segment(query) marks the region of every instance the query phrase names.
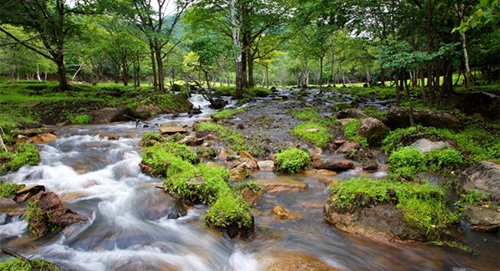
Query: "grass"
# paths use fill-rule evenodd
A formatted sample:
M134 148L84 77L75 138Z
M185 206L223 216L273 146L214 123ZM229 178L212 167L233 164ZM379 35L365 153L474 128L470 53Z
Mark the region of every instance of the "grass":
M6 198L10 196L13 196L15 192L25 187L25 185L23 184L18 184L10 182L8 182L4 180L0 180L0 198Z
M211 118L216 119L227 118L232 116L246 111L246 109L245 108L242 108L238 109L227 109L221 110L211 116L213 117Z
M333 138L333 134L329 132L326 127L316 122L309 121L307 122L303 122L298 124L291 132L292 134L301 138L321 148L326 147L329 141Z
M361 123L361 119L355 119L348 121L343 126L344 135L348 141L358 142L362 144L362 146L367 147L368 143L367 138L358 135L358 129Z
M0 162L2 162L0 165L0 172L11 172L16 170L20 168L25 165L38 165L40 156L39 150L35 145L28 143L20 143L15 146L15 150L11 152L0 152Z

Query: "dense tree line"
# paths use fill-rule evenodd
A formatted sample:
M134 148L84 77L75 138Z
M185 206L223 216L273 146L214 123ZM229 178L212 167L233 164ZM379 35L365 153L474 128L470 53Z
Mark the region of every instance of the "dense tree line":
M23 78L43 80L56 76L62 90L70 89L68 80L96 83L108 79L138 86L145 78L160 92L178 79L204 86L235 84L240 98L245 88L257 85L318 85L320 89L326 85L345 84L352 81L363 81L370 85L394 83L399 94L409 85L415 87L419 84L425 102L438 108L444 94L454 91L454 85L463 82L468 92L471 82L478 74L491 83L499 79L500 32L499 21L500 16L498 0L306 0L107 0L103 1L37 0L0 0L0 74L7 76L12 80ZM462 80L453 79L452 74L461 74Z

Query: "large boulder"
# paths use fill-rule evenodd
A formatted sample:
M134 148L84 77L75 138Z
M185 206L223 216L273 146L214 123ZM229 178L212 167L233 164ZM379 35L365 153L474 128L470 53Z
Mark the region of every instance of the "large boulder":
M30 199L36 201L35 206L30 215L29 224L30 229L38 236L43 236L58 228L63 229L66 227L79 222L86 221L87 219L70 209L64 206L56 194L52 192L42 192Z
M497 232L500 227L500 213L495 209L491 209L491 205L498 205L500 202L500 165L492 162L480 162L475 165L463 171L455 181L458 188L466 192L473 190L483 190L491 200L488 204L478 203L474 203L464 206L465 217L471 225L471 229L480 231Z
M471 92L462 97L456 104L456 108L462 112L468 115L473 115L478 113L487 118L491 120L496 120L500 119L500 97L498 94L494 94L485 92Z
M416 124L420 124L426 126L456 130L461 128L460 120L456 117L448 113L445 113L434 110L413 110L414 114L414 119ZM409 109L397 107L394 107L389 110L385 124L392 129L409 127L410 125Z
M388 127L381 121L375 118L368 117L362 120L358 130L359 135L367 138L367 141L370 146L379 146L384 138L386 137L389 131Z
M491 200L493 200L500 203L500 164L495 163L491 162L480 162L475 165L461 172L456 181L457 186L467 192L472 189L483 190L491 196Z
M383 204L370 208L367 207L353 214L348 212L346 213L340 213L336 211L335 205L331 198L325 202L324 209L324 219L329 223L341 230L350 233L362 235L374 239L392 240L401 241L425 241L425 233L409 226L404 222L402 211L392 204Z
M369 117L362 111L363 110L353 108L348 108L348 109L341 111L340 110L337 114L337 118L339 119L352 118L356 119L365 118Z
M424 138L423 138L414 142L411 146L417 149L423 154L427 154L433 150L436 149L443 149L449 146L450 145L446 142L442 141L432 141L428 139Z
M334 158L329 158L313 157L313 161L311 165L313 168L318 169L323 169L335 171L344 171L349 170L354 168L354 165L352 161L336 159Z
M120 121L126 121L127 119L126 115L128 115L129 111L126 106L119 106L115 108L110 107L106 107L98 110L92 110L85 113L90 116L91 116L91 122L94 123L108 123Z

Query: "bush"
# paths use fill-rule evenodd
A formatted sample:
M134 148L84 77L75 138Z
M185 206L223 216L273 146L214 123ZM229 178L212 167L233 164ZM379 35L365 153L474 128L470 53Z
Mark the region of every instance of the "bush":
M290 148L276 155L276 162L277 170L290 173L296 173L304 171L306 167L310 164L310 158L307 152L294 148Z
M412 147L403 147L391 153L388 162L389 162L390 174L393 178L397 178L401 177L405 179L414 179L416 176L416 174L424 170L425 170L426 161L426 157L418 150Z

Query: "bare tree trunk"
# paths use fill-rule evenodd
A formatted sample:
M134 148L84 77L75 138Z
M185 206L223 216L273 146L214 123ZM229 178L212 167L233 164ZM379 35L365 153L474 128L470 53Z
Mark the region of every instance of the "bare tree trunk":
M154 91L158 91L158 87L157 74L156 65L154 49L152 45L150 45L151 53L150 51L152 64L153 79L153 83Z
M239 50L235 57L236 67L236 76L235 80L236 86L236 97L239 99L243 98L242 71L242 56L240 39L241 27L237 22L236 5L236 0L230 0L231 13L231 17L232 33L233 43ZM241 14L240 17L241 19Z
M471 72L469 63L469 59L467 45L467 37L465 32L463 33L462 34L462 42L464 53L465 62L465 66L467 74L465 84L466 89L466 93L469 93L470 91L470 86Z
M412 102L408 85L406 77L406 73L407 72L403 71L403 83L405 88L408 104L409 102L409 108L410 124L412 127L415 126L415 123L413 111Z

